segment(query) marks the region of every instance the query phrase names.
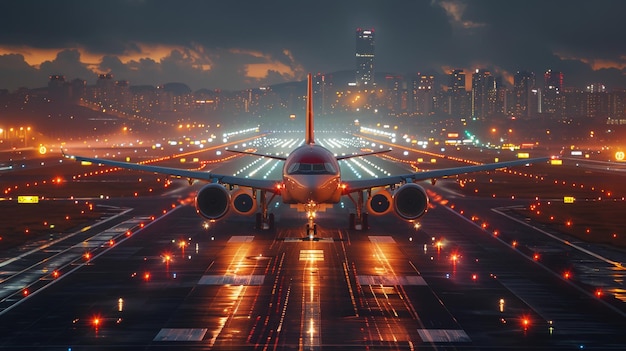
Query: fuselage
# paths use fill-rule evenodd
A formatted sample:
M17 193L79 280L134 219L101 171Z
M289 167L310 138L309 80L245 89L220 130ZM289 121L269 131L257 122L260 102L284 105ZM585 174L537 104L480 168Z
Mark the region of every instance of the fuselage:
M311 203L322 204L326 204L338 203L342 194L341 183L340 170L338 162L334 155L327 149L321 146L313 144L306 144L299 147L289 154L285 162L283 169L283 188L281 192L282 199L284 203L293 204L307 204Z

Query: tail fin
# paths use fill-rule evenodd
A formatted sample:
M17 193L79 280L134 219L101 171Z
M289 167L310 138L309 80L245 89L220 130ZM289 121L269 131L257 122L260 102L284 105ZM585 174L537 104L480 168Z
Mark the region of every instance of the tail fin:
M305 144L314 144L314 134L313 113L313 105L312 99L313 101L312 80L312 76L310 72L308 75L307 104L306 119L306 129Z

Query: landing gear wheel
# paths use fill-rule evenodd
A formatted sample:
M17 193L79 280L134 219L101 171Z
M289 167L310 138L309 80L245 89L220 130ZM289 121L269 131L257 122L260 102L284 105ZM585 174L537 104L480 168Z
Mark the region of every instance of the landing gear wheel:
M316 236L317 234L317 225L314 225L313 228L313 235Z
M368 213L362 213L362 217L361 215L362 221L362 230L367 230L369 228L368 217Z
M355 229L356 219L356 215L354 213L350 213L349 216L349 229L351 230Z
M261 230L262 228L262 214L260 213L256 213L256 229Z
M269 229L274 229L275 220L275 216L274 213L270 213L268 216L268 219Z

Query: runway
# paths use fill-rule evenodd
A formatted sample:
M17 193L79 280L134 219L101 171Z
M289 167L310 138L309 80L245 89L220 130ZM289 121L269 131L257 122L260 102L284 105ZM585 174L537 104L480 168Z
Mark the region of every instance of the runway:
M158 350L351 350L524 350L623 349L626 339L622 334L625 317L520 253L456 211L435 202L418 230L393 215L371 218L368 232L347 230L350 202L338 204L334 210L319 214L319 241L303 241L305 217L281 205L269 207L276 214L277 230L265 232L255 230L252 218L232 216L206 230L192 206L180 206L161 214L162 208L171 200L143 198L125 204L136 209L123 215L118 222L111 221L98 227L103 233L121 223L144 219L145 225L88 260L72 261L61 278L42 277L50 282L40 292L18 297L22 302L0 315L0 347L9 350ZM488 210L484 218L508 233L526 233L528 227ZM23 265L35 257L26 256L17 261ZM156 213L155 221L145 219Z

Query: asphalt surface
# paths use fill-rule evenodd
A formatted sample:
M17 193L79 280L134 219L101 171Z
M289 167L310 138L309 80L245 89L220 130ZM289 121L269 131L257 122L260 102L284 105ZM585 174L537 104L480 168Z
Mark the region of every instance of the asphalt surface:
M0 254L0 350L484 350L622 350L626 348L623 267L626 257L623 251L579 242L519 217L511 209L529 203L521 199L470 198L459 195L453 182L439 181L436 186L425 184L433 204L417 228L393 215L369 218L370 228L365 231L348 230L348 218L354 207L349 199L318 215L318 238L305 241L305 215L273 200L268 209L276 215L276 229L268 231L254 230L254 217L230 216L205 228L193 207L193 193L203 185L179 180L165 196L91 200L107 209L100 223L44 241ZM357 177L368 167L379 176L406 171L406 166L377 158L341 164L346 178ZM271 179L281 172L277 165L245 156L213 169L224 174L247 175L249 162Z
M56 278L46 274L34 280L36 287L27 295L16 294L2 301L0 348L5 349L41 350L174 349L342 350L353 349L521 350L624 349L626 338L621 334L625 319L619 309L572 284L472 220L435 202L418 230L393 215L371 218L371 228L364 232L347 230L349 202L320 215L318 241L304 241L304 216L282 206L271 206L277 217L277 229L267 232L254 231L252 218L232 216L204 230L192 206L180 206L152 220L150 215L173 200L157 198L122 202L134 211L112 211L111 218L87 238L70 237L65 245L78 252L72 260L53 263L61 274ZM18 270L41 271L42 252L62 250L48 247L3 266L4 276ZM527 224L504 218L495 212L486 210L484 220L502 221L502 234L531 232ZM460 205L465 201L479 211L492 205L456 199ZM94 254L89 260L84 257L85 248ZM109 244L111 233L120 234Z

